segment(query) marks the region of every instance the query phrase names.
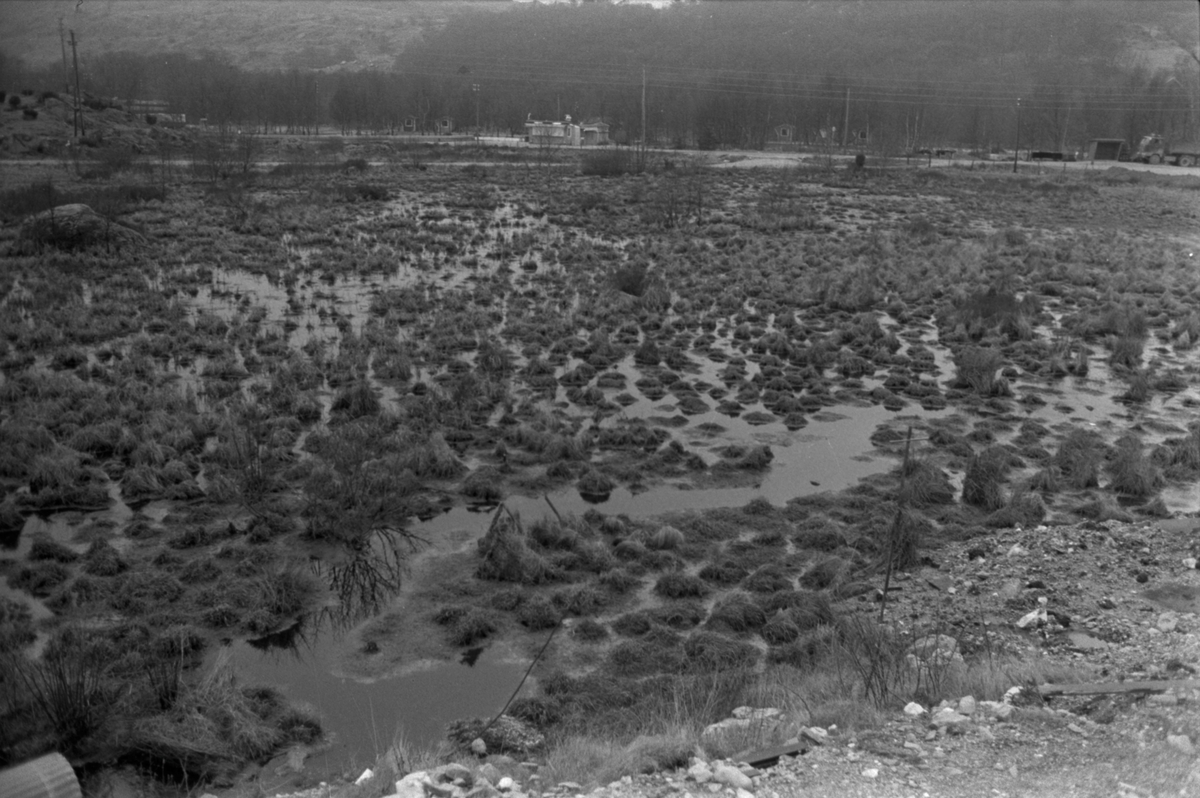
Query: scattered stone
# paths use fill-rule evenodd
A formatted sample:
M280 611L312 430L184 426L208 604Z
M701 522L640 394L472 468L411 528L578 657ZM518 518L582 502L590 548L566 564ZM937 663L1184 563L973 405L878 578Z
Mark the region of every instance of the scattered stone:
M1081 651L1096 651L1108 649L1109 645L1105 642L1083 632L1068 632L1066 638L1073 649Z
M818 745L823 745L828 739L828 732L823 728L815 727L805 727L801 732L802 737Z
M476 737L470 744L470 749L473 754L479 757L486 756L488 750L485 741L481 738Z
M1169 633L1175 631L1178 625L1179 618L1178 613L1171 611L1161 613L1156 622L1157 629L1163 633Z
M959 701L957 709L958 713L965 716L972 716L976 710L976 701L973 696L964 696Z
M925 708L920 704L916 702L910 702L905 706L903 710L905 714L911 717L918 717L925 714L926 712Z
M931 720L932 726L939 729L949 727L960 727L970 722L970 718L948 707L945 707L934 714Z
M374 772L371 768L366 768L353 783L357 786L361 785L364 783L374 777Z
M1020 618L1016 623L1017 628L1024 629L1034 625L1045 625L1048 621L1048 613L1044 606L1040 606Z
M1027 549L1018 544L1014 544L1006 553L1006 557L1018 557L1023 556L1029 553Z
M784 717L782 711L775 708L761 708L739 707L733 711L733 717L708 725L701 734L701 743L706 747L712 748L719 747L730 739L743 738L747 735L769 733L778 727Z
M417 771L408 774L395 783L395 790L394 797L399 798L425 798L425 785L432 783L427 771Z
M1106 610L1111 610L1117 607L1115 601L1108 597L1104 597L1097 602L1097 606L1101 609Z
M775 708L754 708L746 706L741 706L734 709L731 714L733 718L741 720L756 720L761 721L781 719L783 714L782 710Z
M1168 745L1186 755L1190 756L1195 753L1195 747L1188 735L1172 735L1168 734L1166 738Z
M698 760L688 768L688 776L698 783L703 784L711 781L713 777L713 773L706 762Z
M953 586L953 579L947 575L935 573L927 573L923 575L925 580L928 584L936 589L944 592L952 590Z
M1174 706L1178 704L1178 697L1173 693L1169 693L1154 694L1147 696L1146 701L1147 705L1160 706Z
M879 774L879 768L867 768L862 771L862 775L868 779L876 779Z
M511 777L505 776L496 781L496 786L500 791L505 792L511 791L515 785L514 781Z
M1182 560L1182 563L1185 568L1195 570L1200 566L1196 557L1187 557Z
M753 785L752 780L735 767L727 764L719 764L713 770L713 780L718 783L727 785L736 788L746 789L749 790Z

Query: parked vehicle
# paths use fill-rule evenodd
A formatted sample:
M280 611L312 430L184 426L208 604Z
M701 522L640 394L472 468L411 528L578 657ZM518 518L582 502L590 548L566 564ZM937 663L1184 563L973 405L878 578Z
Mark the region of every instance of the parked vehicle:
M1200 160L1200 142L1171 142L1161 135L1152 133L1143 137L1140 142L1132 160L1150 164L1160 164L1164 163L1188 167L1195 166Z

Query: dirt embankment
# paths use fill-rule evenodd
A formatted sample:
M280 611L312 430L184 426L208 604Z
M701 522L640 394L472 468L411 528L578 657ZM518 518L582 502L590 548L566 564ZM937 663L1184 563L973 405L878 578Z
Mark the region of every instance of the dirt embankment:
M0 107L0 158L49 157L71 157L73 142L78 142L80 149L94 153L99 148L136 153L159 152L164 144L183 144L190 140L190 134L182 127L170 127L152 115L136 114L122 108L89 101L80 111L81 120L76 120L71 98L51 92L7 95Z

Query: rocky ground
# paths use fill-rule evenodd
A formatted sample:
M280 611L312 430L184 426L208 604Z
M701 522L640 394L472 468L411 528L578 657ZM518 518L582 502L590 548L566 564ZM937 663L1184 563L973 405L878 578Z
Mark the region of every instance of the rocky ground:
M608 785L542 784L536 756L524 764L503 756L482 757L474 767L454 765L410 775L396 784L328 785L292 795L298 798L360 798L391 793L404 798L487 798L583 794L609 798L855 796L874 798L941 796L1110 796L1117 798L1200 796L1200 655L1200 519L1187 518L1128 524L1113 522L1007 530L990 537L945 545L926 556L922 570L895 575L886 614L953 636L967 657L1016 655L1022 660L1044 658L1047 673L1069 673L1080 682L1130 685L1137 680L1175 683L1160 692L1116 692L1043 698L1034 685L1014 685L1003 701L982 701L969 696L931 708L914 703L887 715L879 726L854 732L808 727L790 742L802 753L752 768L750 752L725 761L693 756L685 768L621 779ZM882 591L855 599L862 611L877 615Z

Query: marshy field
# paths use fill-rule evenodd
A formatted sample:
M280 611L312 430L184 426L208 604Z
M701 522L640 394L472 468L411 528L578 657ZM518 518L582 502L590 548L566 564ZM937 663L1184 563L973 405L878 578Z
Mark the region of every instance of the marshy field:
M93 163L2 164L0 252L0 650L6 651L0 717L0 765L60 749L87 774L128 766L167 785L230 785L255 762L313 760L313 783L387 759L396 774L432 750L469 742L522 684L507 712L535 736L552 772L582 780L686 757L700 730L742 704L803 706L814 723L852 725L882 694L860 670L828 666L883 655L869 646L938 631L903 622L871 626L883 573L914 568L943 542L985 537L996 528L1170 516L1200 510L1200 178L1100 168L1070 171L988 164L854 169L822 159L771 169L723 168L683 153L653 153L639 174L611 152L517 158L504 149L413 147L388 157L361 157L337 144L262 164L109 157ZM50 208L84 202L105 220L85 235L64 236Z

